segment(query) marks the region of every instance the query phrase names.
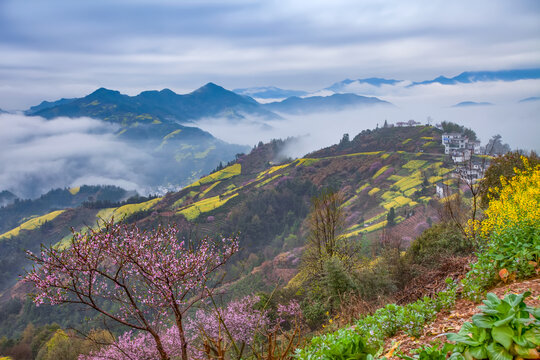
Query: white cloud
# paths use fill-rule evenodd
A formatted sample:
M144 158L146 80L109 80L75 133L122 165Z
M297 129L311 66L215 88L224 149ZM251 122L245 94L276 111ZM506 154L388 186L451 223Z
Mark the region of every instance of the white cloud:
M101 121L85 118L74 119L60 118L48 120L38 117L27 117L22 115L4 114L0 116L0 189L13 191L20 196L31 197L39 195L53 188L75 186L83 184L91 185L98 184L112 184L140 191L145 179L140 170L140 166L151 159L141 147L135 148L119 141L112 134L115 128Z
M322 113L298 116L282 115L286 120L269 122L270 128L264 128L258 123L248 122L231 124L222 119L208 119L198 122L198 126L227 141L241 144L254 145L260 140L267 141L273 138L285 138L289 136L305 136L290 156L300 156L308 152L337 143L345 132L350 134L351 138L364 129L382 126L385 120L391 123L413 119L425 123L428 116L433 119L432 124L443 121L450 121L465 125L474 129L485 144L492 135L499 134L514 148L540 150L540 142L537 135L540 131L540 102L517 103L522 99L539 94L540 88L540 80L522 80L513 82L493 82L451 85L432 84L406 88L408 81L395 86L383 86L379 88L371 86L352 87L347 90L358 90L361 95L376 95L385 100L392 102L397 107L382 107L362 108L332 113ZM495 104L490 106L455 108L451 106L464 101L489 102Z
M7 0L2 2L0 16L0 107L10 109L25 108L44 99L81 96L101 86L117 89L129 94L149 89L170 88L184 93L210 81L232 88L268 85L309 90L319 89L341 79L374 76L418 80L444 75L450 76L466 70L491 70L534 67L539 63L540 6L537 1L385 1L252 1L221 2L217 1L109 1L71 2L52 0L48 2Z

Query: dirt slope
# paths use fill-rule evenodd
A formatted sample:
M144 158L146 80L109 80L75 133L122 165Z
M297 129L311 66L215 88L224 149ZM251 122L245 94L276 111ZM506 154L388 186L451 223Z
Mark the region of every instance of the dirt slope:
M471 321L472 316L478 312L477 307L482 304L476 304L468 300L459 300L452 312L442 312L438 314L436 320L425 327L423 335L417 339L412 338L403 333L399 333L385 342L385 354L391 348L393 343L400 342L399 350L410 355L410 350L417 348L422 345L427 345L434 341L446 342L446 338L443 334L449 332L457 332L465 321ZM525 300L528 306L540 307L540 278L537 278L529 280L500 286L490 291L501 297L508 293L522 293L528 290L533 294Z

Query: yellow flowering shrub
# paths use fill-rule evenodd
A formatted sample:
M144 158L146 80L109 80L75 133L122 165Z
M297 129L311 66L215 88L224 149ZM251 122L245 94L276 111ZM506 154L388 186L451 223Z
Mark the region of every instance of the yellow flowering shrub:
M522 157L525 166L524 170L515 169L516 176L508 180L501 176L502 189L493 188L490 192L500 194L499 199L494 199L490 201L489 206L485 213L486 219L482 222L480 231L482 235L487 237L492 233L500 233L504 231L506 227L518 224L527 224L539 226L540 222L540 165L533 168L529 165L526 158Z
M478 235L486 241L477 254L478 259L464 280L464 295L473 300L478 300L489 286L493 285L498 279L506 281L510 278L525 278L533 275L540 270L539 264L540 258L540 165L530 166L527 159L523 157L524 170L515 169L516 176L508 180L501 178L501 189L491 189L492 193L498 195L489 202L489 206L482 221L469 222L469 231Z

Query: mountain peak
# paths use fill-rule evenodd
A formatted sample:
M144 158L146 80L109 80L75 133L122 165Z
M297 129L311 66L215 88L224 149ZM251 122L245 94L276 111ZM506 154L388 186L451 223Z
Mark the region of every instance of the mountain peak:
M91 98L96 98L111 97L115 97L121 95L119 91L116 90L112 90L101 87L93 92L86 97Z
M116 90L112 90L102 87L100 87L92 93L89 95L96 94L103 94L114 93L119 94L120 92Z
M208 82L208 83L198 89L194 91L194 93L201 92L222 92L227 91L227 90L220 86L212 82Z

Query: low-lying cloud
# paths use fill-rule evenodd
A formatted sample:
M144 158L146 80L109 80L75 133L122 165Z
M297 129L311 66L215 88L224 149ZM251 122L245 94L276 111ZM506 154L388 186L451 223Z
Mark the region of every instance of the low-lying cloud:
M28 117L23 115L3 114L0 118L0 190L9 190L21 197L35 197L53 188L100 184L116 185L128 189L142 190L140 185L146 182L140 171L140 164L149 161L149 155L139 147L135 148L116 139L113 134L115 127L101 121L88 118L67 119L63 118L48 120L38 117Z
M537 136L540 132L540 101L519 103L519 100L536 95L540 87L540 80L524 80L512 82L491 82L450 85L432 84L407 88L406 85L374 87L369 85L347 89L360 95L377 96L396 105L395 107L364 107L336 112L294 116L281 114L286 120L268 122L268 127L261 127L261 119L249 119L248 121L232 124L223 119L206 119L199 121L196 125L226 141L254 146L260 140L267 141L273 138L285 138L291 136L301 136L298 144L294 149L290 149L290 156L301 156L311 151L337 143L346 132L353 137L361 131L383 125L385 120L391 123L413 119L422 123L429 122L433 125L442 121L451 121L473 128L484 144L495 134L502 135L503 141L509 143L513 149L540 150L540 141ZM462 101L489 102L494 105L471 107L451 107Z

